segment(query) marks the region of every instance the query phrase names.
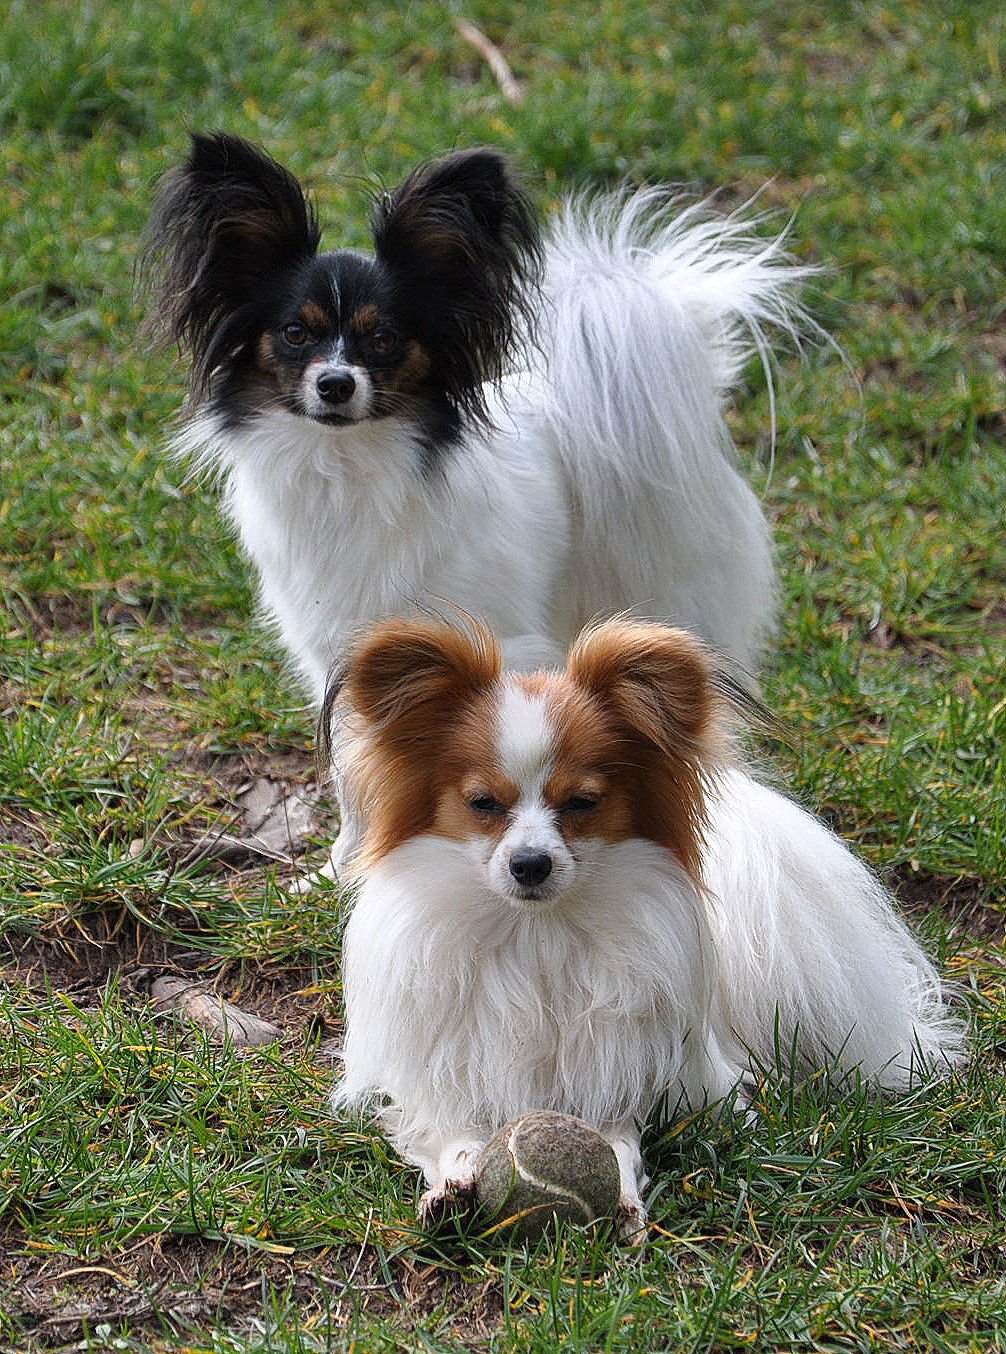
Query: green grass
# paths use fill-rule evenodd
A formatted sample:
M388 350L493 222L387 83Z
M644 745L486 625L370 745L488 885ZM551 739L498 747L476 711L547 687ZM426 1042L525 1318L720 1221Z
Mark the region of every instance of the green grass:
M1006 877L1006 339L1006 13L992 0L847 4L837 0L523 5L476 0L463 11L504 48L527 97L514 108L455 30L451 5L321 7L289 0L221 6L129 0L99 6L11 0L0 40L0 132L6 190L0 209L0 865L0 1348L239 1351L376 1350L1006 1350L1006 1116L1003 1109ZM650 1130L652 1239L644 1255L615 1254L575 1233L528 1255L477 1237L435 1243L415 1230L416 1180L365 1121L334 1120L325 1104L339 1011L337 897L291 900L286 867L192 865L184 846L233 822L243 783L263 775L303 789L313 781L311 720L271 638L254 623L253 587L206 486L190 485L163 453L184 384L175 356L144 349L131 277L154 182L183 153L187 129L220 126L258 139L311 184L330 243L365 244L367 192L448 146L496 141L518 157L543 210L570 186L668 180L733 203L754 193L791 226L797 255L826 269L809 302L836 342L781 361L777 446L769 448L767 391L755 367L731 415L744 462L774 522L782 576L782 627L765 688L790 737L762 754L802 800L821 809L901 891L921 931L966 994L975 1032L975 1065L961 1081L887 1105L814 1086L771 1091L755 1128L723 1113ZM143 975L167 963L284 1025L282 1045L242 1054L150 1012Z

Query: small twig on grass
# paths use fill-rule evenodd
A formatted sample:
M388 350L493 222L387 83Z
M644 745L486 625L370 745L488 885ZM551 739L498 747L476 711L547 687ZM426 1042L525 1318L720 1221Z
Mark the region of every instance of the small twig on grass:
M223 832L195 837L185 845L184 852L179 855L179 863L183 868L208 861L217 861L227 864L241 865L259 859L269 860L288 865L294 862L289 852L279 851L261 842L254 837L241 837Z
M465 19L457 18L454 23L458 34L466 41L473 46L489 67L505 99L514 106L521 105L525 91L521 84L515 77L503 53L476 25Z

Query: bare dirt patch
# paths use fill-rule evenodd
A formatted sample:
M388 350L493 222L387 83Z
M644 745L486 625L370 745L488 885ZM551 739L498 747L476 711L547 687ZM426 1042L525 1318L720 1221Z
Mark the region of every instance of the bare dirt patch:
M938 913L947 920L952 934L966 938L1001 944L1006 936L1006 900L997 900L983 882L969 877L952 877L933 874L904 867L894 872L890 881L900 906L907 914Z
M67 1255L39 1254L29 1249L15 1229L0 1230L0 1300L9 1324L20 1331L19 1344L0 1347L6 1353L73 1348L78 1339L127 1324L133 1337L142 1332L175 1335L211 1327L240 1332L262 1315L263 1292L270 1289L285 1296L320 1337L330 1331L333 1339L351 1323L358 1312L387 1319L401 1329L403 1340L425 1315L444 1306L452 1312L451 1331L463 1344L480 1345L498 1324L502 1301L499 1285L489 1281L470 1282L461 1271L422 1261L414 1255L398 1254L383 1262L370 1242L284 1256L246 1251L236 1245L188 1237L150 1237L125 1250L82 1263Z
M118 983L124 996L146 1004L151 981L161 974L177 974L204 982L208 990L281 1027L287 1037L323 1039L333 1026L331 989L336 975L306 956L303 962L235 960L210 952L194 933L191 944L143 923L125 905L82 910L71 908L21 930L11 929L0 943L0 982L26 993L60 991L83 1009L94 1007L110 984ZM155 850L167 857L169 868L193 868L248 895L261 888L264 869L274 870L279 878L292 879L303 870L303 854L314 847L320 865L324 850L316 846L334 834L334 813L317 786L311 753L252 750L229 756L179 752L180 777L195 812L163 827L152 841L135 840L127 848L132 856ZM0 850L41 856L54 849L40 816L25 808L5 806L0 817ZM151 711L136 711L141 722Z

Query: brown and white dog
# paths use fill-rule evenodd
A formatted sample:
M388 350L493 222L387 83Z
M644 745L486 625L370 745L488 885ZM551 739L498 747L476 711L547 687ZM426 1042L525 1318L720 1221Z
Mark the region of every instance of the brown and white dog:
M623 1231L638 1236L645 1221L639 1130L660 1098L691 1108L735 1094L753 1068L772 1068L779 1049L796 1048L799 1067L854 1072L890 1090L962 1062L964 1029L948 1009L938 975L874 876L822 823L747 773L731 750L729 701L705 647L684 631L618 619L586 630L574 645L564 671L504 672L499 646L486 628L397 619L377 626L353 648L331 707L339 752L366 825L356 898L345 934L344 979L347 1025L339 1106L376 1100L392 1143L427 1176L422 1212L428 1222L469 1190L480 1150L497 1127L530 1110L553 1109L583 1117L605 1134L620 1161Z

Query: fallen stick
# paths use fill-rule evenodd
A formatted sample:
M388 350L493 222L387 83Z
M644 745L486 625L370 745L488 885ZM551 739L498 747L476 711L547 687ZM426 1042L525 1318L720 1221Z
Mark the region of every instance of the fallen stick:
M277 850L260 841L253 835L249 837L240 837L223 832L212 835L199 836L184 844L184 850L178 856L179 864L184 868L206 861L219 861L227 864L242 865L257 859L269 860L288 865L294 863L290 853Z
M475 24L458 17L455 21L456 30L462 38L474 47L489 67L505 99L513 105L519 105L524 99L524 88L515 77L503 53Z
M239 1008L207 991L201 984L174 975L163 975L152 982L149 990L156 1011L176 1010L206 1032L208 1038L219 1043L229 1042L238 1047L260 1046L274 1042L282 1037L282 1030L275 1025Z

